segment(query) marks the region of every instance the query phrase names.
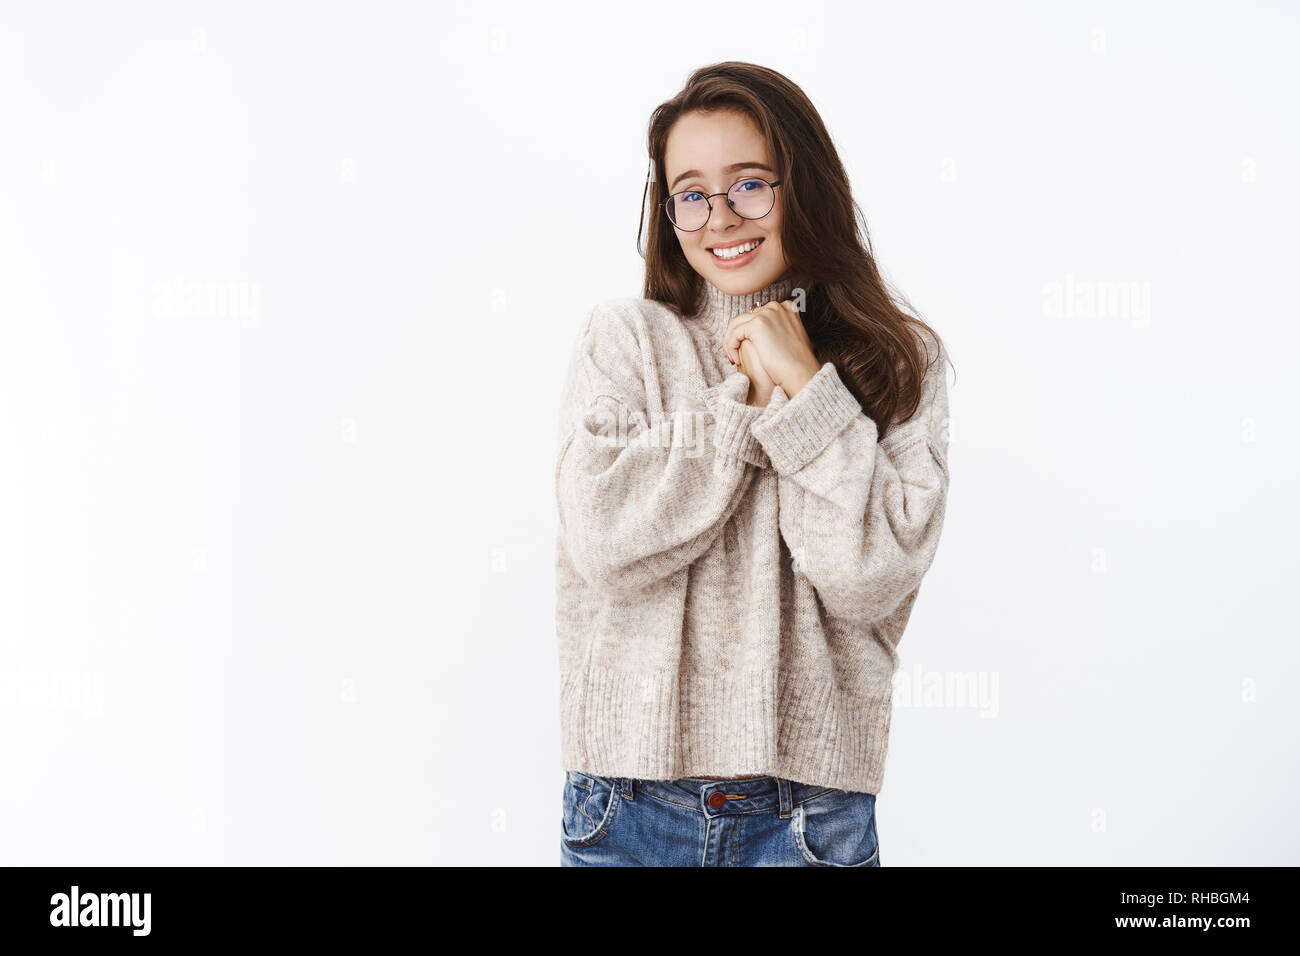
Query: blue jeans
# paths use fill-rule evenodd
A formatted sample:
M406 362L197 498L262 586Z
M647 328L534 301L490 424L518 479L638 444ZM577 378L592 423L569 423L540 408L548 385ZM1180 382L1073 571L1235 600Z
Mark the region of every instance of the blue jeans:
M880 866L873 794L806 784L771 776L715 781L698 778L667 780L603 777L567 770L562 803L561 866Z

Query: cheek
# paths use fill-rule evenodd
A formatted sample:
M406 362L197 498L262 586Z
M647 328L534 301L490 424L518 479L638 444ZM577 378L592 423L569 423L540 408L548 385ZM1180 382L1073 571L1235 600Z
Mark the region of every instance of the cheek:
M771 254L777 258L777 260L788 263L788 260L781 245L779 238L775 236L771 236L764 244L765 246L771 245Z

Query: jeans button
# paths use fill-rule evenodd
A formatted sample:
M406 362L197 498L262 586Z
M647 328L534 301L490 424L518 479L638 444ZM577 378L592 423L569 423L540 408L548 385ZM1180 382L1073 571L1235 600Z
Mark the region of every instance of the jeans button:
M710 807L717 809L721 807L725 804L727 799L725 795L720 792L715 792L709 796L707 802Z

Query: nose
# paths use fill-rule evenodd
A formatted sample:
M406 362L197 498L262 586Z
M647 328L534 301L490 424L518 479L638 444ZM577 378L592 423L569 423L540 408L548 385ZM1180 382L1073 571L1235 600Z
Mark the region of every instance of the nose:
M738 216L731 207L724 194L711 200L712 208L706 228L710 238L710 242L716 239L725 239L725 235L735 224L744 222L743 217Z

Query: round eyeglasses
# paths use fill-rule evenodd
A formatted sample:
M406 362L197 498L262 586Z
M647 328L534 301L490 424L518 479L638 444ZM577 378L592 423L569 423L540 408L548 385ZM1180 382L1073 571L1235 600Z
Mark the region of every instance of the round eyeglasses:
M773 207L775 199L775 189L781 181L767 181L760 178L747 178L734 184L724 193L706 195L694 190L685 190L672 195L662 202L665 213L675 227L686 232L699 231L707 222L713 210L709 200L717 196L725 196L730 209L743 219L758 219L767 215Z

